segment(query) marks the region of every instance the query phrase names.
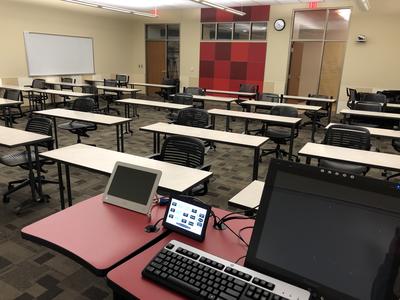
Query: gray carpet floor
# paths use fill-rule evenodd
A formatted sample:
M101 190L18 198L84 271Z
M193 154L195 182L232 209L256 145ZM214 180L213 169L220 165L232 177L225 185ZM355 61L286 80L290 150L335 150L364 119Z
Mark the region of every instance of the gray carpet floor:
M16 215L13 210L19 203L27 199L30 194L29 188L23 189L12 195L10 203L6 204L0 201L0 300L16 299L20 300L31 299L112 299L112 292L107 286L104 278L97 277L70 259L52 250L22 239L20 235L21 228L60 210L58 191L58 185L44 185L44 192L51 196L50 202L38 205L24 212L20 215ZM229 199L250 183L252 179L252 173L253 151L249 149L221 144L217 144L216 150L209 151L206 157L206 162L212 165L213 176L209 188L209 193L200 199L216 207L234 210L227 205ZM125 152L132 154L145 156L152 153L152 134L139 131L139 127L161 121L166 121L167 111L139 107L140 117L134 120L132 126L134 131L132 135L125 135L126 148ZM74 203L78 202L99 194L103 192L108 177L71 167L71 178ZM99 126L98 130L90 133L90 138L84 138L84 143L94 144L98 147L116 150L115 128ZM0 196L6 191L8 181L20 179L27 176L26 171L19 168L10 168L0 164ZM299 136L295 142L295 153L309 140L311 135L310 126L301 130ZM76 136L59 130L60 147L76 143ZM260 164L259 178L264 180L268 167L270 157L264 157ZM381 151L395 153L391 146L390 140L383 139L379 142ZM46 166L46 178L57 180L57 174L55 165ZM244 128L244 123L241 119L230 123L234 132L241 133ZM217 117L217 129L224 130L225 126L225 119ZM17 119L16 128L24 129L27 118ZM371 170L367 175L382 179L381 172L377 170ZM0 156L16 149L0 148ZM317 141L323 138L323 129L319 129L316 136ZM252 121L249 128L259 128L260 124ZM206 108L225 108L222 106L207 104ZM274 147L273 142L268 142L266 148ZM122 112L123 106L117 106Z

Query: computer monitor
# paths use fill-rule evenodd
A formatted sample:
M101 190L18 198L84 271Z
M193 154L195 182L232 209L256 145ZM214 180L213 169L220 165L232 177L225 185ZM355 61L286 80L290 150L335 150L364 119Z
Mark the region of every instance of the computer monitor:
M273 160L270 165L254 229L245 263L247 267L308 289L324 299L345 299L375 300L392 299L393 287L398 275L400 258L400 185L386 181L361 176L357 176L284 161Z

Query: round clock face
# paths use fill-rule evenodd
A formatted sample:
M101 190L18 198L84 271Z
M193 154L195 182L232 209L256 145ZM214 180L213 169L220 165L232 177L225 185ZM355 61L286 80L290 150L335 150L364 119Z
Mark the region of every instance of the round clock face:
M274 23L274 28L278 31L282 31L285 27L285 21L282 19L277 19Z

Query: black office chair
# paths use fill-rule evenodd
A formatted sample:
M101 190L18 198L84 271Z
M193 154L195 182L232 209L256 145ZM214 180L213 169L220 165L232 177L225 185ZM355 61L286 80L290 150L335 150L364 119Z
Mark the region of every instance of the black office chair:
M205 89L198 87L184 87L183 92L187 94L204 96L206 93ZM193 99L193 103L196 108L204 109L204 102L203 100Z
M173 98L172 102L178 104L189 105L193 105L193 96L192 94L182 93L176 93ZM177 118L178 114L179 113L174 112L170 112L167 116L167 120L168 119L173 122L175 122Z
M165 139L164 143L161 150L161 153L155 154L150 156L150 158L175 164L207 171L211 169L211 164L204 164L205 149L204 145L202 141L196 138L181 136L172 136ZM208 191L208 186L209 180L193 188L190 192L191 195L205 195Z
M178 93L179 89L179 79L165 78L162 80L162 84L165 85L172 85L176 87L173 89L169 89L161 88L161 90L155 93L161 96L164 100L165 101L169 100L169 96L172 94L174 94Z
M93 94L92 98L94 99L96 107L94 108L93 112L105 114L107 110L107 106L101 107L100 106L98 94L98 90L96 86L92 85L82 86L82 93L84 93Z
M62 77L61 80L62 84L63 82L66 83L76 83L76 79L75 79L68 77ZM63 85L61 84L60 86L61 90L69 90L73 91L73 86L67 85Z
M130 77L129 75L121 74L116 74L116 78L117 84L119 87L128 87L128 82L129 84Z
M111 107L111 104L116 100L121 98L120 95L121 97L120 93L116 92L108 91L104 90L103 93L103 98L106 102L107 103L106 110L107 114L110 114L111 111L115 111L119 116L120 114L120 113L118 109ZM104 79L104 86L114 87L118 87L118 83L116 80L110 79Z
M257 100L262 101L278 103L280 102L280 97L278 94L274 93L262 93ZM260 113L258 112L266 113L270 113L270 108L263 106L255 106L255 112Z
M377 118L372 118L364 116L360 116L352 115L351 116L349 120L349 124L357 126L374 127L374 128L381 127L388 127L386 126L389 122L388 120L384 120ZM358 110L368 111L375 112L382 112L383 110L383 106L381 103L377 102L361 102L359 101L354 104L353 109Z
M400 152L400 139L393 139L392 141L392 145L394 149L398 152ZM384 171L383 175L387 177L385 178L388 180L389 180L396 177L400 176L400 173L396 173L392 175L389 176L386 176L386 171L385 173Z
M258 85L254 84L245 84L241 83L239 87L239 92L243 92L256 93L255 99L258 99L259 87ZM247 98L245 99L238 97L238 99L234 101L243 108L241 109L244 111L246 110L246 106L243 106L241 103L250 99Z
M275 154L275 157L282 159L283 157L289 155L287 151L281 148L281 145L285 145L290 141L291 137L291 127L283 125L269 125L267 124L263 133L263 135L269 137L277 146L273 149L263 149L261 153L261 157L271 154ZM272 107L271 111L271 115L283 116L290 117L298 117L298 112L296 108L289 106L276 106ZM299 133L298 125L295 129L293 138L297 138ZM297 159L298 159L296 155L292 155Z
M329 113L329 103L309 100L307 102L306 100L306 105L314 106L318 106L322 107L320 110L316 111L305 111L304 115L308 117L311 121L304 122L302 126L303 127L314 124L313 123L314 117L316 118L316 125L319 127L323 127L326 125L323 125L321 121L323 118L327 118ZM332 99L334 98L329 96L323 95L313 94L309 94L308 97L313 98L317 98Z
M323 144L335 146L355 149L362 150L370 150L371 146L370 139L370 132L365 128L356 126L341 124L337 124L329 127L326 132L323 142ZM368 167L345 162L336 161L327 159L319 159L319 166L321 167L339 171L349 173L360 175L364 175L369 171Z
M47 101L48 97L46 93L36 92L31 92L30 95L29 99L30 107L35 110L39 110L39 106L41 110L45 109L46 103L46 99ZM43 90L47 89L47 85L45 80L43 79L33 79L32 84L30 87L37 89L43 89Z
M357 92L356 89L350 88L346 88L346 92L348 97L347 106L348 108L353 109L354 107L355 102L359 100L359 97Z
M29 170L28 161L28 155L26 150L18 151L7 154L0 157L0 163L10 167L20 167L25 170ZM50 119L39 117L34 117L30 119L29 118L25 130L27 131L45 135L52 136L52 123ZM8 190L3 196L3 202L8 203L10 199L10 195L15 192L26 186L30 185L30 180L25 178L20 180L12 181L8 182ZM52 140L44 142L38 144L39 148L43 148L47 151L52 150L54 141ZM43 174L47 172L41 168L45 165L55 164L54 162L44 158L40 157L39 158L40 167ZM42 175L40 179L42 184L58 184L58 182L48 180ZM33 164L36 169L36 157L33 150L31 154ZM35 180L35 188L38 190L37 184L39 179L38 176Z
M3 97L10 100L20 101L20 103L12 105L9 106L10 113L11 119L10 121L13 123L18 123L14 120L24 116L21 106L24 103L20 100L22 99L22 95L20 91L18 90L6 89L4 94ZM3 114L2 119L4 119L4 115Z
M76 121L72 120L72 121L58 125L58 128L65 130L67 130L72 133L77 135L77 143L81 143L81 137L90 137L86 132L91 131L97 130L97 125L93 123L80 121ZM75 100L72 105L72 110L80 111L85 112L93 112L96 108L95 101L91 98L82 97Z

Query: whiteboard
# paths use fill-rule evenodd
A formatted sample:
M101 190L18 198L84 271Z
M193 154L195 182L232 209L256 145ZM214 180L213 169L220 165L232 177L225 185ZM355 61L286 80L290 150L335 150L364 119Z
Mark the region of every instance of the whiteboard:
M30 76L65 75L70 75L91 74L95 73L94 65L93 48L93 39L88 37L68 36L64 35L24 32L24 36L28 70Z

